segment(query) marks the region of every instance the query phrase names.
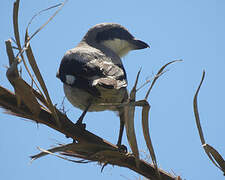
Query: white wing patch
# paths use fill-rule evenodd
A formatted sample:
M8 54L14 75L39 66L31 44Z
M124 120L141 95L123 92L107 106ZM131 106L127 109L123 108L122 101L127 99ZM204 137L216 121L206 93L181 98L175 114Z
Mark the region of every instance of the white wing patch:
M66 75L66 83L70 85L72 85L76 79L73 75Z

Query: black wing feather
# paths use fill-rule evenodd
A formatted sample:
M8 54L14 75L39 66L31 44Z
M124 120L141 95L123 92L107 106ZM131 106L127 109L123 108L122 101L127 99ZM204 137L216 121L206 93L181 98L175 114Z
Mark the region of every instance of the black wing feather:
M93 81L97 79L99 79L99 81L98 85L102 86L102 87L110 89L115 88L119 89L120 87L124 87L124 82L126 87L127 83L126 78L126 73L124 69L122 64L120 65L116 65L112 63L103 60L101 56L90 56L87 54L83 57L82 54L77 54L77 52L75 56L75 54L65 55L62 60L60 66L57 77L58 76L61 80L62 82L74 87L82 89L92 94L99 97L100 93L95 85L93 85ZM74 77L75 81L72 83L68 84L67 79L66 79L68 74ZM94 57L96 58L91 58Z
M90 81L91 77L96 76L103 76L103 74L101 70L98 67L94 66L87 65L87 62L76 59L65 57L64 57L61 62L58 74L58 76L62 82L67 84L73 87L76 87L85 90L95 96L100 96L100 94L97 89L90 84ZM66 81L66 77L67 75L71 75L75 77L75 80L73 84L68 84Z

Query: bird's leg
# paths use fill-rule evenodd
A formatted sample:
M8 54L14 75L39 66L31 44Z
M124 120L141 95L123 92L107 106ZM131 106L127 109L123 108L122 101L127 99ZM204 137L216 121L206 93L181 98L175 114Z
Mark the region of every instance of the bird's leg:
M82 123L85 115L86 115L86 114L92 103L92 102L91 100L88 104L88 105L83 112L77 121L76 124L78 126L82 129L85 130L86 126L86 124L84 123Z
M123 121L122 117L120 117L120 127L118 139L117 144L117 146L120 146L121 144L123 134L124 128L124 119ZM122 116L121 114L120 116Z
M121 145L122 139L124 128L125 123L124 114L123 110L122 109L119 113L120 119L120 127L118 140L117 143L118 148L119 146L119 151L125 152L126 154L127 150L127 147L125 145Z

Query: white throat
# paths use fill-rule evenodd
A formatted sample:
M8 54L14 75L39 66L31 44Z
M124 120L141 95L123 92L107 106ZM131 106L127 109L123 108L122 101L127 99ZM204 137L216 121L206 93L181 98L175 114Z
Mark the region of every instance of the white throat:
M131 44L125 40L121 40L121 39L116 38L112 40L106 40L101 43L102 44L107 47L113 51L120 57L122 57L126 55L129 51L133 49L133 48Z

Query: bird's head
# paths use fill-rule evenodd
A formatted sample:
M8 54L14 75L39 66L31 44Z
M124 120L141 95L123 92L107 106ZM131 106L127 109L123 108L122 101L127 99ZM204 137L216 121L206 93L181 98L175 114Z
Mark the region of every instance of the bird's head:
M148 47L150 46L146 43L142 41L137 39L124 27L119 24L113 23L102 23L94 26L88 30L82 41L84 41L90 45L94 46L97 45L102 45L108 48L114 52L120 57L121 57L125 56L128 52L132 50L143 49Z

